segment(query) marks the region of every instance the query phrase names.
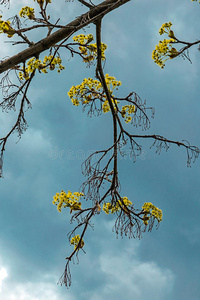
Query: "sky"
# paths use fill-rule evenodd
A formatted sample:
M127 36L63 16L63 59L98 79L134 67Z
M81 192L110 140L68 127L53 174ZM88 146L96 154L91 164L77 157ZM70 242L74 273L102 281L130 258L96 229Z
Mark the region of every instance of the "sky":
M129 300L178 300L200 300L200 231L199 222L200 200L200 163L199 159L188 168L185 149L172 145L167 152L163 150L160 155L156 154L151 141L140 141L144 150L135 163L129 158L119 160L119 176L121 184L121 194L128 197L139 209L145 202L151 202L163 210L163 220L158 229L144 233L142 239L117 238L112 230L114 223L114 216L102 212L93 219L94 229L89 229L84 239L86 255L80 250L79 260L71 263L72 284L69 289L57 283L64 270L66 258L72 249L68 244L67 233L74 227L70 223L70 213L65 209L60 214L52 203L55 193L65 190L77 191L84 180L81 170L81 164L92 151L104 149L112 144L112 119L109 113L96 117L90 118L82 112L81 107L74 107L67 94L71 86L80 84L84 78L95 76L95 67L86 68L79 57L71 58L69 53L63 52L62 56L65 69L62 73L50 72L46 75L38 73L32 83L28 95L33 107L25 113L29 126L19 142L15 133L8 142L4 156L4 177L0 181L0 300L102 300L106 299L120 300L125 298ZM126 4L104 17L102 27L102 40L108 46L104 71L122 82L117 95L123 97L134 91L151 106L155 108L155 118L151 120L151 128L146 134L159 134L176 141L188 140L192 145L200 147L200 120L199 81L200 71L199 52L196 46L189 51L192 63L181 58L167 61L164 70L156 65L151 58L152 51L161 38L158 32L163 23L171 21L173 30L180 39L192 42L199 38L196 29L200 24L200 3L187 0L176 0L162 1L136 0ZM49 8L53 20L60 18L65 25L87 10L77 2L53 1ZM16 112L0 112L0 136L4 136L13 125L16 119ZM5 19L17 14L22 6L29 5L30 1L25 0L16 2L11 0L10 8L0 5ZM24 47L3 43L6 39L0 35L0 58L19 52ZM36 43L42 36L43 32L36 31L32 37ZM128 129L134 133L141 133L140 128L132 127L129 123ZM86 33L94 32L94 25L86 27Z

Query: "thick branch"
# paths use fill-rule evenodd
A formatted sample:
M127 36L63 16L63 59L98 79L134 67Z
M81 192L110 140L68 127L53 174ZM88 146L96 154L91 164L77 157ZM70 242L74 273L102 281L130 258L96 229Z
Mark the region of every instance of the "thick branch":
M96 29L97 49L97 62L96 75L97 77L100 81L102 85L104 91L108 100L108 101L111 111L113 119L113 135L114 141L113 139L114 151L114 164L113 169L114 173L111 188L114 189L116 188L117 176L117 118L116 116L117 114L115 110L114 106L112 102L111 96L106 83L105 78L102 67L101 45L101 19L99 19L96 23Z
M31 46L27 49L8 59L7 59L0 63L0 73L12 68L16 65L21 63L34 56L38 56L39 54L53 46L57 43L63 40L64 38L69 37L74 33L89 24L94 22L98 19L101 18L108 13L113 10L131 0L107 0L91 9L86 13L82 15L75 20L65 26L65 27L58 30L49 36L41 40L37 43Z

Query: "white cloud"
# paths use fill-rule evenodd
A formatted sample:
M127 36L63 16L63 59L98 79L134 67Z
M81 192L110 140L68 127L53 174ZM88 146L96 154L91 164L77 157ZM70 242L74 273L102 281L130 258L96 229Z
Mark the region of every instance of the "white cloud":
M45 138L42 131L30 128L29 128L25 134L24 135L20 142L20 148L23 149L23 152L26 152L30 154L33 153L40 153L44 151L46 152L49 151L49 150L51 146L50 142Z
M52 146L50 142L44 135L42 130L32 128L28 128L26 132L25 131L20 140L20 142L16 133L12 134L10 138L15 143L19 141L19 147L23 150L24 154L26 150L29 154L33 153L44 152L48 152L51 147ZM9 115L5 113L1 113L0 126L2 128L1 137L2 137L8 134L8 133L11 129L13 125L16 121L16 115L11 112Z
M56 290L56 285L54 286L48 283L40 283L36 284L30 283L26 283L28 284L20 284L14 287L15 288L7 286L2 290L1 299L2 300L45 300L47 299L56 300L60 299L59 295L56 293L55 288Z
M3 300L57 300L63 300L67 298L61 296L61 287L56 284L56 281L52 283L47 282L45 277L44 276L43 281L37 282L36 283L30 282L13 285L13 283L8 281L7 281L5 285L3 285L2 290L0 293L0 299ZM75 300L75 299L71 294L70 292L66 293L68 294L70 300Z
M168 269L160 267L158 264L152 261L148 262L141 261L139 258L139 249L141 242L134 240L134 248L126 243L126 250L122 252L116 246L99 256L99 268L106 281L101 291L84 294L88 299L93 300L116 299L133 299L134 294L134 299L141 300L149 299L160 300L169 299L174 285L175 277L172 271Z
M107 296L115 295L122 299L124 294L126 290L126 298L131 300L131 295L135 295L138 300L148 298L150 291L151 296L154 300L158 300L163 299L162 297L170 292L173 284L174 278L173 273L169 270L163 270L153 262L141 262L135 259L131 260L127 259L126 253L119 257L101 257L101 267L102 271L106 274L109 279L106 286L104 287L103 294ZM106 297L102 296L103 297L98 299L103 299Z
M7 272L5 268L1 267L0 272L0 293L1 291L2 283L4 279L8 276Z

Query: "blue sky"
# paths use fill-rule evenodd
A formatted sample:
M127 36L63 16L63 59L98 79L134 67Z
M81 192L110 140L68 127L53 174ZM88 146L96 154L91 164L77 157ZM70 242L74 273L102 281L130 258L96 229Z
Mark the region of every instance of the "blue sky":
M63 63L66 68L61 74L50 72L46 75L40 74L35 78L29 91L32 108L26 114L29 127L18 143L16 134L11 137L7 146L4 159L4 177L0 182L1 199L0 208L0 300L78 300L131 299L142 300L148 299L153 300L200 300L200 265L199 261L200 245L199 213L200 207L199 160L188 169L185 150L175 146L157 156L154 148L150 149L152 142L140 141L143 146L142 156L134 163L128 159L119 161L119 173L122 189L121 194L128 197L138 208L145 202L151 202L163 210L163 221L158 229L144 234L142 240L121 238L116 239L116 235L112 231L115 217L102 213L94 218L94 232L90 228L85 238L85 254L80 251L79 264L71 264L72 284L69 290L56 284L65 267L65 258L71 250L66 235L72 228L69 223L70 215L66 210L60 214L52 204L52 196L61 189L77 191L84 179L81 173L81 164L91 151L104 149L112 142L112 120L109 114L91 118L82 113L81 107L74 107L66 94L71 86L81 83L83 78L94 76L94 68L86 68L78 56L70 59L70 54L63 52ZM199 38L196 28L200 25L200 4L189 0L163 1L136 0L129 3L107 15L103 20L102 39L107 45L105 71L123 82L117 94L124 97L131 91L137 92L142 99L146 99L149 106L155 107L156 113L148 133L161 135L174 140L187 140L193 145L200 147L200 123L199 78L200 74L199 51L194 47L190 52L192 63L179 58L167 62L163 71L151 60L151 52L160 39L159 29L164 22L172 22L174 31L182 40L193 41ZM86 10L76 2L53 1L50 8L55 19L59 17L66 24ZM6 133L15 121L16 113L0 113L1 136ZM6 18L16 14L22 6L28 5L29 1L23 0L16 4L13 0L9 9L1 7ZM6 45L1 35L0 40L1 45L0 58L11 55L24 47ZM130 126L129 131L140 134L141 130ZM38 31L32 38L37 42L41 35ZM95 31L91 24L87 29L87 33Z

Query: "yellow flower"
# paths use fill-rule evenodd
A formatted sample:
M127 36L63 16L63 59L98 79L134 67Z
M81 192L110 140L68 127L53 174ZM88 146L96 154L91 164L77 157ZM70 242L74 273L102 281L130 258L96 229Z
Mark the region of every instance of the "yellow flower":
M132 117L131 116L127 116L125 120L126 123L129 123L132 119Z
M166 33L170 39L164 39L163 41L159 41L159 44L157 45L156 46L152 53L152 58L156 64L157 64L162 68L164 68L165 64L165 63L168 59L172 59L178 56L180 54L179 53L176 48L172 47L172 44L176 42L176 38L173 31L171 29L172 23L170 22L168 23L164 23L160 29L159 31L160 35Z
M126 116L125 122L128 123L132 120L132 116L131 118L130 114L134 114L135 112L135 106L133 105L124 105L126 106L122 106L122 108L120 112L122 117L125 118Z
M33 19L35 18L34 9L30 7L26 6L24 7L23 7L19 13L20 17L26 18L27 16L29 19Z
M80 53L82 54L84 62L89 63L95 59L97 58L97 47L96 43L91 43L94 39L92 34L87 35L81 34L73 37L74 42L76 42L83 46L79 46ZM101 43L101 52L102 60L105 60L105 50L107 49L107 45L103 43Z
M132 205L132 202L126 197L121 197L122 201L120 200L119 199L115 206L112 204L108 202L109 203L104 203L103 206L103 211L107 214L111 213L112 214L120 210L121 210L121 206L127 213L127 211L126 207L128 207Z
M77 235L73 237L70 242L73 246L74 244L74 249L79 250L81 248L83 248L84 244L84 243L83 239L82 239L80 244L78 248L79 249L76 249L80 240L80 236L78 235Z
M10 24L12 23L9 21L5 21L1 20L2 16L0 14L0 34L3 33L7 34L7 38L8 36L9 38L13 36L15 34L15 30L12 28Z
M80 103L85 104L89 103L89 102L94 100L99 97L100 94L102 99L103 98L107 99L106 98L105 94L103 94L103 89L100 81L95 79L89 78L85 78L81 84L76 86L72 86L68 93L69 98L70 98L73 105L78 106ZM105 77L109 92L112 94L114 89L118 86L121 85L121 82L116 80L115 77L112 77L107 74L106 73ZM110 108L107 100L105 100L102 105L102 109L104 113L110 111ZM112 100L115 105L116 105L120 102Z
M160 35L164 34L165 33L169 33L170 29L172 25L172 23L170 22L168 23L164 23L160 29L159 31Z
M173 58L179 55L178 50L177 52L176 48L172 47L172 44L176 41L173 39L164 39L163 41L159 41L159 43L160 44L156 45L155 50L153 50L152 54L152 58L156 64L157 64L162 68L164 68L165 64L164 64L169 58Z
M154 205L150 202L146 202L142 207L142 208L144 212L143 219L143 223L146 225L148 225L148 222L152 217L157 219L158 222L161 222L162 220L162 210L161 210Z
M37 69L39 70L39 72L47 73L47 69L54 70L56 67L58 72L59 72L64 69L64 66L61 65L62 61L60 57L54 57L54 59L52 55L48 56L45 56L43 62L41 60L37 59L34 57L30 59L27 63L27 67L25 69L24 75L22 75L22 72L19 72L19 77L21 80L26 79L26 81L29 77L29 75Z
M81 210L81 202L79 201L82 196L84 196L84 194L83 193L75 192L72 195L72 193L69 189L68 193L66 193L62 190L61 189L61 193L56 193L55 197L54 195L53 197L54 201L53 199L52 203L57 206L57 209L60 213L62 209L62 208L69 207L70 209L70 213L72 213L72 211Z

